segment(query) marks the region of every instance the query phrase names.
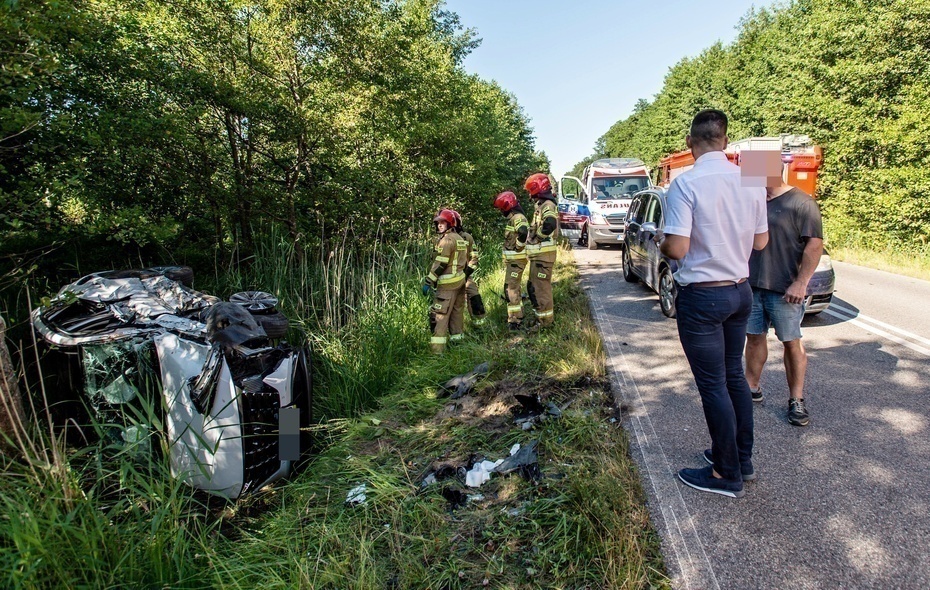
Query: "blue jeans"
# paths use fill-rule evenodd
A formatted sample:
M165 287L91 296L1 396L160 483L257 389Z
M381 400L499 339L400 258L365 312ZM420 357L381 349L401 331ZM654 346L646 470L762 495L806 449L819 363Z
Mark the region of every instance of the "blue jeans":
M801 326L805 311L805 303L796 304L785 301L784 294L764 289L753 289L753 302L752 309L747 326L747 333L755 335L767 334L769 328L774 327L777 338L782 342L797 340L802 337Z
M720 287L679 287L676 305L679 336L698 388L710 436L715 469L725 479L741 481L740 465L751 465L753 441L753 410L751 396L742 365L747 323L752 305L752 291L746 281L736 285Z

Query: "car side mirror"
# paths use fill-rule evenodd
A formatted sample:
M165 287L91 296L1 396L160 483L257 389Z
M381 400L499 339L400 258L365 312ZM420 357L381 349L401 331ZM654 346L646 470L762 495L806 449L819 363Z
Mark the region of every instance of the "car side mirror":
M658 230L656 223L652 222L647 222L641 225L641 231L654 233Z

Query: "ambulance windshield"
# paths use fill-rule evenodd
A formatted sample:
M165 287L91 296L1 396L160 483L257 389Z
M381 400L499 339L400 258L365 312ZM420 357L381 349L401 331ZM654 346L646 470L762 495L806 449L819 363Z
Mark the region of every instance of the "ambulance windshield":
M638 176L636 177L598 177L593 179L593 195L595 200L605 200L625 198L629 198L635 193L648 187L649 185L649 180L647 176Z

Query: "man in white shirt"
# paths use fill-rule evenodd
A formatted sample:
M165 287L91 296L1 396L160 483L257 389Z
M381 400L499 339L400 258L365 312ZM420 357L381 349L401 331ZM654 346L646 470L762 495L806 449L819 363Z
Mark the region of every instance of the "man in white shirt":
M680 262L675 277L678 287L676 306L679 336L700 394L712 445L703 455L713 465L700 469L681 469L678 477L692 488L736 498L744 495L743 482L755 478L751 460L753 441L753 405L742 365L747 323L752 304L752 293L748 282L750 253L765 247L768 237L764 187L742 187L739 167L726 160L727 117L721 110L708 109L695 114L686 142L695 159L694 167L675 178L668 191L668 207L663 234L658 236L663 254Z

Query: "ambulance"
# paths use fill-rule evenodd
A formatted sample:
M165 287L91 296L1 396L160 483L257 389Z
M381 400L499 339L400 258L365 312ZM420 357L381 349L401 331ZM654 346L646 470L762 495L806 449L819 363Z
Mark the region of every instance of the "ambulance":
M583 170L582 178L564 175L559 182L559 199L560 231L569 238L577 237L581 245L585 245L593 251L602 245L624 246L624 223L633 196L636 192L652 187L649 170L641 159L629 158L606 158L594 161ZM566 193L565 188L569 179L577 186L576 193Z

